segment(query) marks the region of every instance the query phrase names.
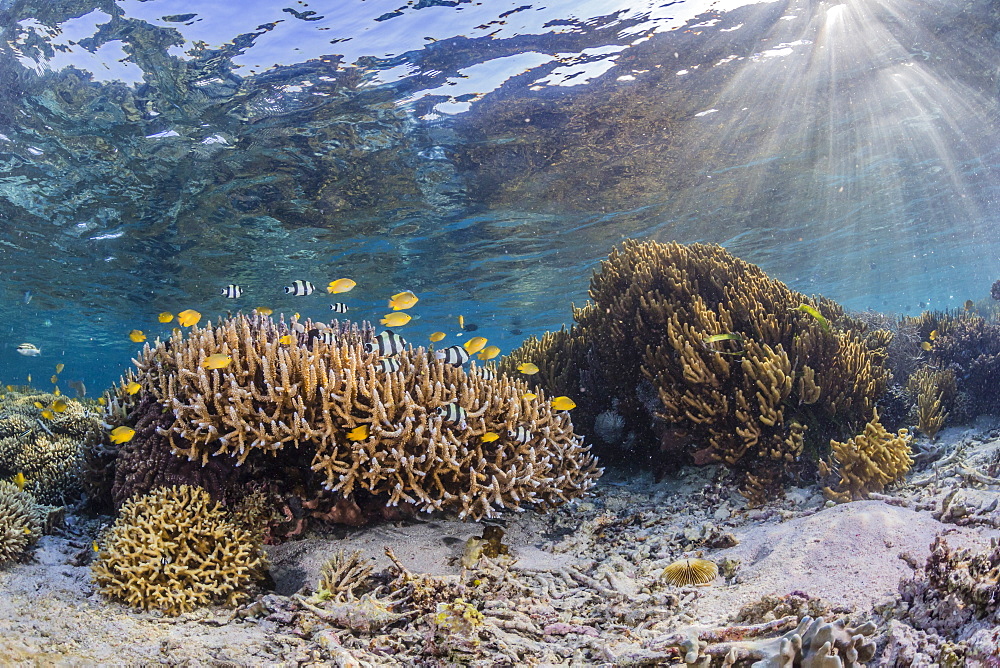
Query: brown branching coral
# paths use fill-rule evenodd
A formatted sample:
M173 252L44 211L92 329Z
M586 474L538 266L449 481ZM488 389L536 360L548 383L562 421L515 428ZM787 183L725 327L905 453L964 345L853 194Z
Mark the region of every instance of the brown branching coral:
M371 329L295 321L287 325L264 316L240 316L148 346L135 361L142 390L135 414L138 447L124 450L115 477L128 480L129 493L143 489L132 472L148 466L150 450L160 459L168 448L174 461L161 463L146 477L155 479L163 469L218 468L218 485L260 477L260 472L294 463L299 497L312 500L321 489L335 496L331 509L310 508L314 516L337 520L348 513L358 495L379 499L382 506L408 505L424 511L449 510L474 519L490 516L502 508L553 507L585 492L601 473L573 428L567 413L553 410L543 394L536 400L525 399L526 383L506 377L486 378L474 364L467 371L433 358L423 348L403 350L396 356L400 369L389 374L377 368L378 356L364 347L374 337ZM510 437L484 443L486 432L507 434L520 426L529 434L524 443ZM202 363L213 353L232 357L226 368L207 370ZM444 407L454 404L462 410L463 419L449 422ZM316 333L324 330L334 335L330 344ZM292 336L292 344L280 343L283 336ZM356 441L359 428L365 436Z
M42 535L47 513L45 508L38 505L33 495L26 491L19 490L14 484L0 480L0 565L22 557L31 546L35 544Z
M247 598L249 588L266 574L266 559L258 539L232 521L229 515L203 489L185 486L161 488L125 503L115 524L102 539L101 550L93 566L94 577L101 593L146 610L160 610L171 616L215 603L234 605Z
M571 391L575 382L580 410L575 415L585 432L609 406L610 396L620 400L617 410L632 430L656 445L645 453L665 470L692 460L696 463L723 462L741 472L747 482L769 494L785 476L810 472L801 463L806 452L813 461L826 452L829 435L850 436L873 418L875 402L887 386L888 374L883 364L891 334L872 330L828 299L808 297L767 276L762 270L713 245L626 241L622 248L614 250L591 280L591 304L574 311L575 327L527 344L500 365L507 372L523 361L532 361L547 372L537 382L550 391Z
M913 373L907 381L906 391L915 402L917 423L920 431L933 440L943 425L956 396L956 375L953 369L941 369L925 366Z
M905 428L893 435L881 425L876 414L873 420L866 425L864 432L844 442L831 441L832 463L820 461L820 474L824 476L834 473L839 475L838 489L824 488L825 495L834 500L843 502L865 498L870 492L881 492L889 484L900 481L912 465L909 443L912 439Z

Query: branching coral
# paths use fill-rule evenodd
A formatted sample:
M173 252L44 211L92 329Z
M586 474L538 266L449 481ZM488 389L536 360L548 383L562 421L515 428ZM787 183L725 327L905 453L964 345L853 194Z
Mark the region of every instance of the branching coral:
M907 381L906 390L915 403L917 424L919 430L931 439L935 438L949 413L948 409L954 404L957 392L955 371L951 368L943 370L925 366L913 373Z
M521 509L526 503L546 509L583 494L601 473L573 428L568 413L554 410L543 394L536 399L525 399L527 384L507 377L487 378L474 364L467 371L435 359L422 348L404 350L395 356L400 370L387 373L379 369L377 355L364 347L374 336L370 329L294 321L288 325L263 316L238 316L144 348L136 363L141 390L138 404L126 420L135 421L136 445L123 448L116 470L119 500L168 475L198 475L214 467L209 490L239 487L247 480L268 478L265 472L282 468L283 493L293 492L310 504L321 489L327 491L332 507L309 507L315 517L356 522L355 498L377 498L382 506L409 505L424 511L449 510L474 519L490 516L504 508ZM207 370L202 362L213 353L230 356L233 362L221 369ZM528 438L483 441L487 431L505 435L522 427ZM454 403L462 412L461 421L449 421L444 408ZM331 334L332 343L326 343L320 331Z
M900 481L912 465L909 444L912 438L904 428L894 435L888 431L879 423L877 413L873 420L866 425L864 432L844 442L831 441L832 463L820 461L820 474L824 476L834 473L839 475L838 490L827 487L823 490L830 499L843 502L865 498L870 492L880 492L889 484Z
M266 558L257 539L232 521L228 514L203 489L185 486L161 488L126 502L114 524L101 541L102 548L93 566L94 578L102 594L118 599L132 606L174 615L213 603L235 604L247 597L249 587L262 578L266 570Z
M850 436L872 419L875 403L887 385L888 374L883 365L890 333L867 328L860 320L850 318L832 301L807 297L766 276L761 269L711 245L626 241L622 249L615 249L590 281L593 303L574 311L575 327L528 343L502 362L501 369L510 372L525 360L540 366L539 385L554 392L578 392L580 409L575 415L585 432L609 406L612 396L620 401L616 409L631 430L660 446L645 452L665 470L686 462L723 462L741 472L752 496L772 493L783 477L803 472L801 454L808 453L813 461L825 453L828 436Z
M20 490L14 484L0 480L0 565L22 557L31 546L35 544L42 535L46 517L46 510L38 505L34 497L28 492Z

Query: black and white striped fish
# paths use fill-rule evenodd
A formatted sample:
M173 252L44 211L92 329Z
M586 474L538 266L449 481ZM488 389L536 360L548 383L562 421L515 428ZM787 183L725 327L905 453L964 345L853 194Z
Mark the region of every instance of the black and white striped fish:
M400 366L400 361L395 358L386 358L373 365L376 371L380 371L386 373L393 373L399 370Z
M339 303L334 303L330 305L330 309L335 312L343 314L347 312L349 308L345 303L341 303L337 302Z
M302 296L312 294L316 287L310 281L295 280L291 286L286 286L284 289L285 293L289 294L293 294L297 296Z
M222 295L230 299L234 299L238 298L243 294L243 290L239 285L231 284L222 289Z
M330 328L322 329L317 328L309 331L309 340L317 339L331 346L336 340L336 334L334 330Z
M446 363L451 364L456 367L460 367L470 359L470 354L463 346L457 345L435 351L435 358L442 360Z
M462 428L466 428L466 419L467 413L464 408L455 403L450 403L439 407L435 410L437 414L443 416L445 421L451 422L459 424Z
M496 378L495 373L492 367L480 367L480 377L486 380L492 380Z
M524 425L520 425L514 430L508 430L507 433L508 438L518 443L527 443L532 437L532 433Z
M406 341L400 336L394 333L391 330L387 330L375 337L374 341L365 344L365 352L370 353L376 352L381 356L386 357L395 355L402 351L406 345Z

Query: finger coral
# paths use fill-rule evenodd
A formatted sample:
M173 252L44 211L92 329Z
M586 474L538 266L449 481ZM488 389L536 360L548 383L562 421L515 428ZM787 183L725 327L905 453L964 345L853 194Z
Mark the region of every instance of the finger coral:
M537 384L553 393L573 395L580 407L573 415L586 434L609 409L626 423L616 432L635 433L647 445L644 454L663 472L685 463L721 462L741 473L746 494L758 500L775 491L783 478L816 472L812 463L827 451L829 436L850 437L872 419L876 401L886 388L885 347L891 338L887 332L869 330L830 300L804 296L715 245L628 241L613 251L593 276L590 289L591 303L574 311L574 327L530 341L502 361L501 369L513 374L518 365L528 360L540 367ZM613 458L616 449L607 446L598 452ZM604 417L599 431L607 431Z
M135 607L175 615L203 606L217 603L235 605L247 597L249 588L266 574L266 558L258 540L247 531L233 522L228 514L202 489L185 485L160 489L126 502L114 524L101 540L101 550L92 567L95 581L101 593Z
M47 510L37 504L34 497L28 492L20 490L14 484L0 480L0 565L21 558L34 543L42 536Z
M435 358L421 347L397 353L398 371L383 371L368 328L293 321L288 324L263 316L240 315L145 347L135 363L141 389L127 420L136 430L136 437L122 448L115 468L118 501L153 485L193 475L218 497L255 479L286 485L282 493L294 493L313 517L356 523L363 521L357 501L374 498L383 507L407 506L426 511L447 510L475 519L491 516L502 508L553 507L584 493L600 474L595 459L575 434L568 413L554 410L544 394L526 399L527 383L504 376L489 378L480 367L458 368ZM222 369L207 369L203 363L212 354L230 355L232 363ZM491 431L498 434L519 433L525 438L483 439ZM453 404L462 411L438 410Z
M889 484L900 481L912 465L909 444L912 438L904 428L895 434L890 433L880 424L876 413L875 417L866 427L864 432L844 442L831 441L832 463L820 461L820 475L826 475L832 472L840 476L836 491L828 486L824 491L829 498L840 502L862 499L872 492L880 492Z

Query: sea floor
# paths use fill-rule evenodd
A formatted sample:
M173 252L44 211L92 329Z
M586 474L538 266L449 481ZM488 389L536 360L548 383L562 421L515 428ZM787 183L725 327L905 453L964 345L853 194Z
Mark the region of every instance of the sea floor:
M816 488L792 488L784 498L751 510L714 467L693 468L656 483L650 475L609 471L588 498L547 514L528 512L499 518L511 556L462 561L468 539L483 534L483 524L435 519L308 533L305 538L267 547L275 588L239 609L211 608L173 617L133 610L100 597L90 579L91 543L102 521L69 513L64 529L41 540L29 563L9 565L0 576L0 664L87 666L96 664L413 666L466 665L683 666L685 658L700 665L723 665L723 651L739 639L744 664L778 649L777 637L794 629L803 615L846 618L851 628L873 619L877 630L863 633L879 647L869 665L921 665L919 648L902 648L890 618L900 583L924 565L936 535L945 534L950 546L986 549L1000 534L1000 515L989 504L1000 496L1000 488L985 470L1000 459L1000 424L981 422L973 428L945 430L936 442L917 441L918 461L906 484L869 500L832 506ZM348 603L313 598L322 565L338 550L360 551L389 585L378 594ZM685 556L702 556L720 565L720 577L706 586L673 587L660 578L665 565ZM960 498L962 513L948 511Z

